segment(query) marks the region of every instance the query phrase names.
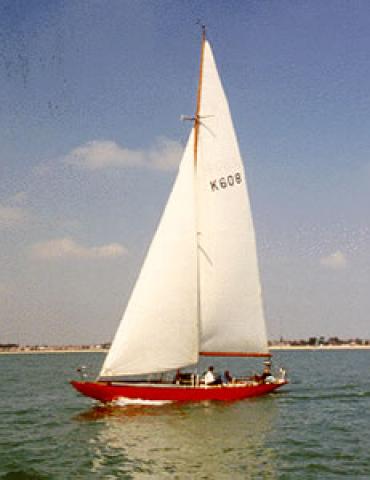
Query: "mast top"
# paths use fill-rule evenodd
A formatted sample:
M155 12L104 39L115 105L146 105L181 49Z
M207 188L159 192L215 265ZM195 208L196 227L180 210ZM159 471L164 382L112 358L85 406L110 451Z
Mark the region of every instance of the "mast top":
M201 26L202 34L202 40L204 41L206 37L206 25L202 23L201 22L199 18L196 23L196 24Z
M204 54L204 50L206 38L206 27L203 23L201 26L202 30L201 54L200 60L199 79L198 85L197 96L196 110L194 118L194 158L195 170L197 166L197 152L198 148L199 126L199 117L201 102L202 82L203 68ZM200 21L196 22L200 24Z

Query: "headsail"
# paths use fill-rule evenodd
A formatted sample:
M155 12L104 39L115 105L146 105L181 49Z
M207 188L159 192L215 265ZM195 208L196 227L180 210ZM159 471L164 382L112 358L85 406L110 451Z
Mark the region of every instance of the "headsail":
M246 178L229 109L209 43L205 41L204 49L201 102L199 112L199 130L197 150L197 183L200 278L201 332L200 351L209 353L234 352L267 353L267 343L256 250L255 235L247 189Z
M195 218L194 193L193 132L187 144L175 183L166 207L120 325L99 377L131 375L151 373L175 369L197 362L199 348L198 327L195 321L197 314Z

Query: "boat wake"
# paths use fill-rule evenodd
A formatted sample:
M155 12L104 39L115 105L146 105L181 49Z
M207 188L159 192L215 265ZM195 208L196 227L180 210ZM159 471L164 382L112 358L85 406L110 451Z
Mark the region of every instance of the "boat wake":
M173 403L172 401L168 400L149 400L141 399L139 398L135 399L124 397L120 397L113 402L114 406L119 406L123 407L126 406L137 405L142 406L140 405L149 406L161 406L167 404Z

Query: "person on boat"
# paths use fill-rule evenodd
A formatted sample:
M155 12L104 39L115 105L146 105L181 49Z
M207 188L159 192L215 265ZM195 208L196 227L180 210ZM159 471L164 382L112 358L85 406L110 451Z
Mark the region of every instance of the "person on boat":
M233 378L232 377L229 371L230 370L225 370L224 373L222 381L223 384L227 384L232 383Z
M181 373L180 369L177 369L173 382L174 383L176 384L180 384L181 380Z
M213 366L209 366L207 371L204 377L204 382L206 385L210 385L214 384L215 380L214 372L214 368Z
M215 376L214 371L214 367L212 366L210 366L204 377L204 381L205 385L217 385L222 383L220 376L217 379Z
M275 379L271 372L271 362L265 362L265 366L262 374L260 378L263 383L270 383L274 381Z

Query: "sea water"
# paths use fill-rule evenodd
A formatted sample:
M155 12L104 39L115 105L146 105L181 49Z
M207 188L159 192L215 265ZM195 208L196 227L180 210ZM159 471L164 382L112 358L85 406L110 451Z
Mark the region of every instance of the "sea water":
M115 407L104 407L74 391L67 381L76 376L75 368L85 364L92 375L96 374L104 358L104 354L84 353L0 355L0 480L59 479L303 479L370 478L370 350L323 351L285 351L274 354L274 365L286 367L291 383L278 392L264 397L228 403L209 402L196 404L128 405L124 403ZM236 373L246 368L247 360L235 360L231 370ZM224 365L214 363L221 370Z

